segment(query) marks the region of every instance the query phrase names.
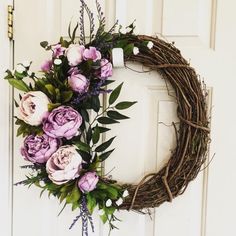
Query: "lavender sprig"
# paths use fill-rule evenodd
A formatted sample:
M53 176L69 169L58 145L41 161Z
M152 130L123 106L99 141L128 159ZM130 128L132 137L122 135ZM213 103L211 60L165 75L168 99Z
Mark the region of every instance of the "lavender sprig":
M85 45L85 36L84 21L84 1L82 0L80 0L81 4L80 13L79 23L80 31L79 42L81 45Z
M81 201L80 209L80 213L73 221L73 222L69 228L69 229L73 229L72 228L81 217L82 221L82 236L88 236L88 222L89 220L92 230L93 233L94 231L94 226L92 218L87 207L87 204L86 197L87 196L83 195Z

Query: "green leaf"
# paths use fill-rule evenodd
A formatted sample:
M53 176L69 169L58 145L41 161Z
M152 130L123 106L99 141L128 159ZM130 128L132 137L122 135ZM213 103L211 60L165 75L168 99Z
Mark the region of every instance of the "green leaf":
M55 96L55 87L51 84L46 84L45 86L50 95Z
M94 209L96 206L96 200L89 192L86 197L87 201L87 206L90 213L92 214Z
M48 42L46 41L42 41L41 43L40 41L40 46L44 48L46 48L48 46Z
M116 137L113 137L111 138L107 141L98 146L95 150L95 152L102 152L106 150L111 144L115 138Z
M81 116L82 116L84 121L89 122L89 115L87 111L88 110L81 109L80 112Z
M78 202L73 202L72 205L72 211L73 211L79 207L79 202L77 201Z
M94 134L93 132L92 138L93 144L95 144L99 141L100 135L100 131L98 126L97 125L94 129Z
M101 215L100 217L104 225L107 221L108 219L108 216L105 214Z
M83 160L84 161L88 163L89 163L92 157L88 152L83 152L85 151L78 150L78 152L81 156Z
M99 157L100 160L102 161L106 160L115 149L112 149L112 150L102 153Z
M98 112L100 108L100 101L98 96L92 96L91 102L92 104L91 105L92 109L96 112Z
M62 104L60 103L49 103L48 106L48 110L51 111L56 108L60 106Z
M73 92L71 91L65 91L61 93L61 97L63 102L65 103L70 101L73 95Z
M8 81L13 87L17 89L25 92L29 92L30 90L28 86L23 80L19 80L15 79L11 78L13 79L8 79Z
M79 148L77 149L87 152L91 151L90 150L90 146L89 145L85 143L80 141L77 141L73 143Z
M108 197L113 200L114 200L118 198L118 193L117 189L116 189L112 187L108 187L106 190L108 193Z
M124 53L125 55L129 55L133 53L134 44L132 43L127 45L124 47Z
M134 102L125 101L123 102L118 103L115 107L116 109L121 110L126 109L137 103L136 101Z
M110 118L119 120L124 119L128 119L130 118L126 116L119 113L120 112L114 111L108 111L107 114Z
M96 120L100 123L103 124L111 124L118 123L120 122L113 119L106 117L100 117Z
M81 194L76 184L75 186L70 194L67 195L66 200L67 203L72 203L77 202L80 198Z
M121 89L123 85L123 84L122 82L119 86L114 89L110 95L109 99L109 103L110 105L114 103L117 99L119 96Z
M64 202L63 201L67 196L67 192L62 192L60 198L60 203Z

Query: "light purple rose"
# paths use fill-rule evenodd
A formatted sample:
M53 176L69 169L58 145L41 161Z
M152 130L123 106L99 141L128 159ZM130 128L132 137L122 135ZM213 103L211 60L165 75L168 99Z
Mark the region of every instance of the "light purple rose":
M85 48L84 47L84 46L77 44L72 44L67 48L66 53L66 55L70 66L75 66L82 62L83 60L83 53Z
M101 78L107 78L112 76L112 64L106 59L102 59L101 62Z
M46 164L46 170L48 174L49 179L54 183L58 185L64 184L65 183L78 177L79 177L80 170L82 169L82 158L78 152L76 150L74 146L67 145L65 146L61 146L48 160Z
M101 53L94 47L89 47L89 49L85 49L83 53L84 60L88 60L90 59L94 61L95 63L96 61L101 59Z
M66 49L66 48L61 46L61 44L57 44L53 46L52 45L53 57L56 58L60 56L63 55Z
M64 137L69 140L70 139L75 136L79 134L78 130L82 123L82 116L75 110L71 107L67 106L60 106L52 111L44 122L43 125L43 129L46 134L51 137L56 138L62 138Z
M35 135L30 135L25 138L23 146L21 149L21 154L24 156L25 160L29 161L33 163L46 163L49 158L58 148L60 144L60 141L54 138L50 137L45 134L41 135L43 136Z
M44 72L49 72L52 68L52 64L53 66L52 60L46 60L41 66L41 70Z
M93 191L96 187L99 180L99 178L97 174L95 173L97 172L88 172L86 173L82 176L78 182L78 186L83 193L85 192L89 192Z
M88 91L89 86L89 82L84 75L80 74L78 69L76 67L74 70L74 68L69 71L71 74L68 78L68 82L73 91L77 92L81 94L82 94Z

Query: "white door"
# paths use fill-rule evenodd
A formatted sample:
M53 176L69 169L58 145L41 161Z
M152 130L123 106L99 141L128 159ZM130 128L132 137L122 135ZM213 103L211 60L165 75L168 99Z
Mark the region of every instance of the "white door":
M236 188L234 182L236 178L235 165L235 140L236 126L234 121L235 109L233 103L236 99L234 73L235 66L236 16L234 12L236 7L236 2L232 0L145 0L141 1L133 0L101 0L109 26L118 18L121 25L127 25L135 19L139 34L159 35L170 41L174 41L205 81L209 90L209 113L212 117L212 140L209 161L215 152L216 156L212 161L209 169L204 169L183 195L174 200L172 204L166 203L152 211L151 217L137 214L133 212L120 212L117 217L123 220L118 223L119 231L114 231L111 235L148 236L211 236L236 235L234 224ZM115 168L111 173L113 177L119 180L132 183L140 180L144 174L160 169L163 164L169 158L171 149L175 147L173 127L168 125L173 121L177 122L175 112L176 104L167 94L165 85L157 73L136 73L126 68L115 69L114 78L118 82L125 81L122 97L129 100L137 100L138 104L127 112L131 119L113 127L113 131L117 138L114 144L116 150L106 163L106 173ZM79 16L79 0L15 0L15 14L14 59L15 63L30 59L33 63L33 69L38 70L39 66L47 55L39 46L39 42L46 40L50 42L57 42L59 36L67 36L67 27L72 17L75 21ZM12 195L13 199L12 210L12 236L51 236L80 235L80 223L69 232L68 227L76 215L68 207L59 218L57 214L61 208L56 199L48 199L46 194L39 198L40 190L34 188L14 187ZM22 140L14 137L12 149L13 153L13 182L19 181L24 178L24 172L18 168L24 163L20 155L19 150ZM94 214L96 231L93 235L101 236L109 234ZM141 70L140 66L131 64L130 67ZM88 0L89 5L93 5L94 0ZM4 90L3 94L8 95Z

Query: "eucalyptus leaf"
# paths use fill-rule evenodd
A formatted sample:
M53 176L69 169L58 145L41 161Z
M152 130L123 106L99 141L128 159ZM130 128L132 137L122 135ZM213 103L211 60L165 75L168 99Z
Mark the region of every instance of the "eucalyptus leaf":
M41 43L40 41L40 46L44 48L46 48L48 46L48 42L46 41L42 41Z
M81 141L75 141L74 143L78 148L79 150L87 152L90 151L90 146L87 144Z
M126 101L124 101L119 103L114 107L119 110L123 110L128 108L132 106L137 103L136 101L132 102Z
M99 157L100 161L102 161L106 160L115 149L112 149L112 150L102 153Z
M111 138L107 141L98 146L95 150L95 152L102 152L106 150L111 144L115 138L116 137L113 137Z
M97 125L94 129L94 131L92 137L93 144L95 144L99 141L100 135L100 131L98 126Z
M126 116L119 113L120 112L114 111L108 111L107 114L107 116L113 119L121 120L124 119L128 119L130 118Z
M116 101L120 94L121 89L123 85L123 83L120 84L120 85L113 90L109 97L109 103L110 105L114 103Z
M100 123L103 124L111 124L118 123L120 122L113 119L106 117L100 117L96 120Z

